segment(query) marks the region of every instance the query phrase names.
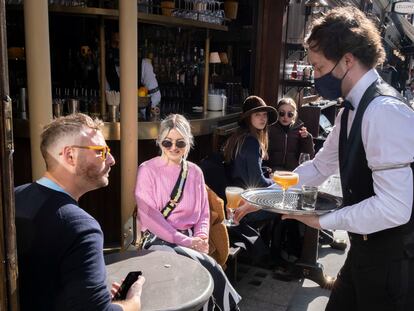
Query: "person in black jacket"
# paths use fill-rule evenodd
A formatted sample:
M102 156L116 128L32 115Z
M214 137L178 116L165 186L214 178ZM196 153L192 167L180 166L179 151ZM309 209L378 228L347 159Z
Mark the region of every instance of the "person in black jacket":
M302 121L298 119L297 106L294 100L290 98L282 98L278 103L277 108L279 116L278 122L269 127L269 157L266 163L272 170L288 170L290 171L296 168L299 164L298 162L300 153L308 153L312 159L315 153L312 135L307 130Z
M278 122L269 127L269 158L266 163L273 171L278 170L282 170L293 171L299 164L299 157L301 153L308 153L312 159L315 153L312 135L308 132L302 121L298 119L297 106L294 100L290 98L283 98L278 101L277 109L279 117ZM290 261L294 261L300 257L302 246L300 229L298 221L292 220L288 220L281 223L281 244L277 250L281 254L274 254Z

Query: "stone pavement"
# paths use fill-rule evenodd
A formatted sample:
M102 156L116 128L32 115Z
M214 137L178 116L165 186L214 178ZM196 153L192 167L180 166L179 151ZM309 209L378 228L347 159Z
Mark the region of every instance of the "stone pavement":
M321 288L311 280L305 279L287 282L281 281L273 277L271 270L264 269L240 264L238 272L238 277L239 281L234 285L243 299L240 305L240 311L323 311L330 295L330 291ZM319 246L319 261L324 267L325 274L332 276L336 276L346 257L346 250L345 252L332 249L328 246ZM346 233L341 231L335 231L335 238L347 239Z

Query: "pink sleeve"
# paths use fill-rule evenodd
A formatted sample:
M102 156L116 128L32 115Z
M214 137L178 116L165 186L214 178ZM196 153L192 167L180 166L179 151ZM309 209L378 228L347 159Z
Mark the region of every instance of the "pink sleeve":
M203 237L203 236L208 238L209 236L210 222L210 211L209 207L208 196L205 184L204 177L200 169L199 171L200 175L199 181L200 179L199 188L199 192L200 208L201 208L199 221L195 224L194 229L194 236Z
M139 166L135 191L135 196L138 208L138 211L141 224L154 234L158 236L162 240L182 246L191 247L191 238L179 232L167 222L156 205L154 198L156 194L153 193L155 188L154 181L150 173L152 168L145 166Z

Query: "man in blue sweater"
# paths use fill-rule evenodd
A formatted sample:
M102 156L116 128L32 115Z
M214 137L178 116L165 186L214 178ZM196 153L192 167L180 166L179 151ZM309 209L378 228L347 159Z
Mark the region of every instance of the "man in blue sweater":
M44 128L41 138L41 150L47 170L42 178L33 183L17 187L15 191L16 201L16 223L19 269L19 285L21 310L140 310L140 299L142 287L145 280L142 276L134 283L128 293L126 301L117 301L111 304L111 296L106 286L106 274L103 253L103 234L99 225L95 219L79 207L77 202L84 193L108 185L109 171L115 161L100 130L103 123L82 114L76 114L56 119ZM111 291L113 295L120 286L114 282Z

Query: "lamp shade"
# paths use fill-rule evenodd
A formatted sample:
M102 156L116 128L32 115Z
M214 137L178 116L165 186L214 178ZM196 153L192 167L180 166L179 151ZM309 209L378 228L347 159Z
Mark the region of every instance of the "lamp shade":
M220 57L218 52L211 52L209 58L209 63L213 63L211 64L217 63L221 63Z

